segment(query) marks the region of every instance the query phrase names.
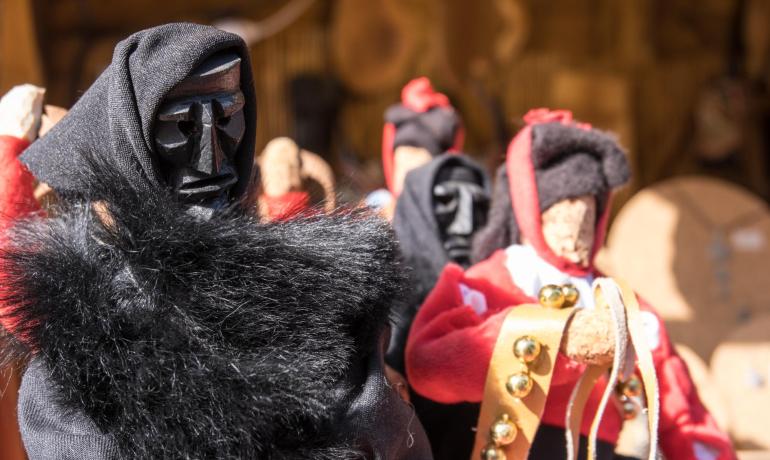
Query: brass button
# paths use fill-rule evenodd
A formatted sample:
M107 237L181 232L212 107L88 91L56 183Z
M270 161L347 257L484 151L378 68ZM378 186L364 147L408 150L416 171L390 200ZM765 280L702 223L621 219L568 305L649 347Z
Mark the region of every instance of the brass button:
M483 460L506 460L506 456L502 449L501 449L494 444L489 444L482 449L480 458Z
M537 340L529 336L521 336L514 342L513 349L514 355L522 362L526 364L534 362L541 352L541 345Z
M525 373L517 373L519 374L514 374L509 377L506 383L506 388L510 395L518 398L522 398L528 395L532 390L534 383L531 377Z
M518 430L516 426L509 418L507 414L505 414L493 424L490 430L490 439L498 446L505 446L510 444L515 440Z
M579 300L580 294L578 290L574 285L570 284L566 284L561 287L562 292L564 296L564 302L563 307L567 308L575 306Z
M563 307L565 303L565 296L560 286L552 284L549 284L542 287L539 292L539 302L543 307L559 309Z

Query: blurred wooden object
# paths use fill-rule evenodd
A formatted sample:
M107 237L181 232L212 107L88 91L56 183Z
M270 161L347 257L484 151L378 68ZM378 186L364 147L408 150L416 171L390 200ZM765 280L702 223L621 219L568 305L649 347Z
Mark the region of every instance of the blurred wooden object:
M18 390L20 385L21 377L21 370L15 365L11 365L0 369L0 457L4 460L25 460L27 457L22 441L17 419Z
M328 163L320 156L312 152L302 149L300 151L302 184L302 188L309 193L311 206L321 206L325 212L332 212L336 207L336 190L334 174L332 169Z
M701 358L690 348L681 344L675 344L676 351L688 367L691 378L697 389L701 401L714 418L719 426L722 430L729 431L730 424L729 413L727 404L715 382L713 375L713 370L710 370L707 363Z
M639 192L620 211L609 233L607 245L613 274L627 280L642 297L649 301L665 320L672 340L690 347L706 362L727 331L770 311L770 305L765 289L770 271L770 215L765 204L752 194L726 182L704 177L685 177L669 180Z
M32 2L31 0L0 0L0 94L5 94L12 86L24 83L28 83L43 86L44 82L42 66L37 38L37 34Z
M421 27L419 18L413 13L412 5L402 0L370 0L363 2L356 0L339 0L335 2L331 28L331 53L337 75L353 91L367 93L398 86L411 77L407 71L414 57Z
M730 425L730 432L738 449L770 450L770 432L767 425L767 411L770 406L770 314L755 318L749 323L734 329L726 335L724 342L718 346L711 361L711 367L715 381L729 409Z
M331 168L319 155L299 148L292 139L285 137L279 137L269 142L256 161L260 168L260 197L277 198L291 193L302 192L307 193L309 200L307 204L312 207L318 206L328 213L336 208L335 182L333 172ZM269 215L268 203L264 200L259 201L261 215L265 216Z

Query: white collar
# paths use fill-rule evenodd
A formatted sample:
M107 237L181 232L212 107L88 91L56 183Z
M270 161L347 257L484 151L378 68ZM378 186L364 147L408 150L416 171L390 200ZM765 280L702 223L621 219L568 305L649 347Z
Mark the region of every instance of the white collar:
M513 280L514 284L530 297L537 298L541 288L548 284L562 285L567 284L573 284L581 292L577 307L595 308L592 286L594 278L591 274L582 277L572 276L559 270L541 258L532 247L527 245L515 244L505 249L506 255L505 266Z

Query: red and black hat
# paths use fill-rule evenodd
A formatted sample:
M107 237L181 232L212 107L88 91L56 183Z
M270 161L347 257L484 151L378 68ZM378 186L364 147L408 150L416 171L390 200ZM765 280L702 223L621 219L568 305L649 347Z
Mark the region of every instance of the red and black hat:
M393 151L400 146L412 146L424 148L429 151L432 156L436 156L447 151L458 151L462 149L464 133L459 115L451 105L447 96L434 90L428 77L420 77L409 82L402 90L400 103L389 107L385 114L386 123L383 130L383 143L382 150L384 175L388 189L393 191Z
M608 217L611 191L627 182L631 176L628 161L615 136L574 120L571 112L563 110L533 109L524 116L525 126L509 144L506 161L499 171L488 226L478 237L474 251L477 259L484 258L494 250L520 241L523 235L545 260L564 271L580 272L584 269L556 256L545 243L541 227L541 214L552 205L564 199L590 195L596 197L598 214L594 252L603 244Z

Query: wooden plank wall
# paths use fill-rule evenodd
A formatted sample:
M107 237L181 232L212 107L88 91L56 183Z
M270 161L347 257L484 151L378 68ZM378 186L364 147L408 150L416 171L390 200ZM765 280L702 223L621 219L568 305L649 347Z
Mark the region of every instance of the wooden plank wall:
M258 147L279 135L291 135L291 115L287 107L287 80L303 72L335 77L344 87L335 145L364 177L365 188L378 183L380 135L384 108L398 99L400 87L413 76L427 75L450 96L462 112L468 132L466 149L492 167L501 161L507 139L518 129L520 116L533 106L569 107L580 118L617 133L630 153L635 173L632 191L671 175L704 172L720 174L768 198L768 157L763 125L768 119L770 76L770 9L766 0L549 0L484 0L476 2L456 0L318 0L308 12L288 28L252 48L259 103ZM105 2L94 0L0 0L5 10L13 12L14 20L3 14L0 35L0 90L14 81L41 79L48 87L51 102L69 106L109 61L112 47L120 37L144 27L174 20L209 22L224 16L239 16L257 20L276 12L286 1L196 0ZM756 140L737 154L737 160L721 169L704 169L698 160L694 128L696 107L706 88L721 78L733 78L751 90L753 130L745 135ZM738 36L743 46L734 46Z

